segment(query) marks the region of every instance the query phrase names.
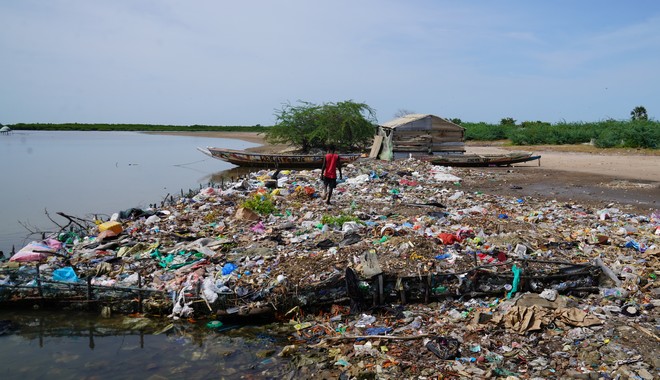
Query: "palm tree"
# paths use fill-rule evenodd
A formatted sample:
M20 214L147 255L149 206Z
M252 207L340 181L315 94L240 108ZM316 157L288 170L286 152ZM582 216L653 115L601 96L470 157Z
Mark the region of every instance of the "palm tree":
M644 121L648 120L648 116L645 107L641 106L637 106L630 112L631 118L631 120L635 121L640 120L644 120Z

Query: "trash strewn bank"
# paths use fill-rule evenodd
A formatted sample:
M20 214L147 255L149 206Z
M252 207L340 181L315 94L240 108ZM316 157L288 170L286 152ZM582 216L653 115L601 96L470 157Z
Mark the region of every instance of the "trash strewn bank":
M319 171L262 171L222 187L210 187L150 209L127 209L85 231L80 220L55 236L27 245L3 265L0 281L2 302L60 302L112 312L138 312L168 316L174 319L210 317L217 319L264 315L291 322L291 344L279 355L298 357L297 375L393 378L407 377L602 378L658 376L658 261L660 233L660 211L634 215L613 204L595 208L547 199L496 196L467 190L467 171L445 168L412 159L392 162L365 160L346 166L331 206L323 204Z

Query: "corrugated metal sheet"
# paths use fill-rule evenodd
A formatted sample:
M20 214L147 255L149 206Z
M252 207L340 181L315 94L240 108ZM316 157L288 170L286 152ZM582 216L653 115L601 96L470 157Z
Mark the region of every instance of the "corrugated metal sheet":
M450 121L431 114L410 114L389 121L380 125L381 127L394 129L405 125L407 129L416 130L423 130L425 125L427 129L429 125L440 124L454 127L458 130L464 130L464 128ZM429 120L423 120L428 118Z

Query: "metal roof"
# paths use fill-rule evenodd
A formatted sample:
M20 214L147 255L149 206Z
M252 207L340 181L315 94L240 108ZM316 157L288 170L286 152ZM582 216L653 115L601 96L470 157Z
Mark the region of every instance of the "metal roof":
M392 128L392 129L429 117L433 118L438 119L449 124L455 125L457 127L464 129L463 127L450 121L431 114L409 114L404 116L397 118L382 124L379 126L386 128Z

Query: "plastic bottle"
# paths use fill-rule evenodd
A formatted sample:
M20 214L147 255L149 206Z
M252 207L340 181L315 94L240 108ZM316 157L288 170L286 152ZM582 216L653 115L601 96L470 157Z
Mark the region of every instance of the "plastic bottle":
M603 297L609 297L622 299L627 297L628 295L628 291L622 288L617 287L615 288L599 288L600 295Z

